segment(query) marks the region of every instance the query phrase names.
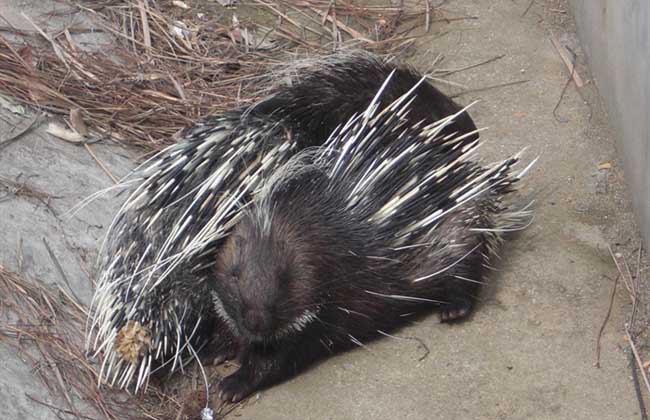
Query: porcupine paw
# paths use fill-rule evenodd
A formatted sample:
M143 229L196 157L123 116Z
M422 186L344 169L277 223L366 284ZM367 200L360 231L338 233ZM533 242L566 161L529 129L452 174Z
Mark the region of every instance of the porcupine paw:
M219 398L224 401L235 403L240 401L252 393L256 388L247 371L241 367L239 370L223 379L219 384Z
M473 306L471 302L466 300L455 302L449 304L442 307L440 313L440 318L441 322L445 323L450 322L461 320L469 315L471 311Z

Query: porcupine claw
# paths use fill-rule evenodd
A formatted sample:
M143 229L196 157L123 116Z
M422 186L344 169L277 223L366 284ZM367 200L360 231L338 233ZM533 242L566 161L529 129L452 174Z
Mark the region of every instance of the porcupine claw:
M242 400L254 391L256 387L251 380L246 369L240 368L239 370L223 379L219 384L219 397L222 401L226 401L236 403Z

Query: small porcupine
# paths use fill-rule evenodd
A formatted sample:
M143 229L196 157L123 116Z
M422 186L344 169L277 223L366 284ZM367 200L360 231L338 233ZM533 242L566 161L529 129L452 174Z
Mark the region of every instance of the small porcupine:
M175 369L180 366L223 325L211 300L209 282L212 277L213 255L220 250L229 234L266 180L293 156L305 148L322 145L334 130L368 107L387 77L392 73L391 84L385 85L376 105L387 106L415 86L422 77L408 67L392 64L368 53L348 50L320 58L298 61L281 70L277 77L282 83L271 96L250 107L210 117L183 132L179 143L167 148L141 165L120 184L130 193L110 227L100 253L98 285L93 299L86 346L97 355L103 353L99 380L121 387L135 386L136 391L147 384L151 373L165 366ZM415 89L410 113L405 116L409 124L432 123L451 114L458 115L442 129L444 134L469 133L467 138L478 138L472 120L460 107L428 83L420 83Z
M479 142L471 133L448 135L444 131L458 114L431 124L409 122L408 116L414 105L416 87L383 109L376 101L333 133L321 147L302 151L271 176L217 254L210 285L216 310L237 341L229 353L238 357L242 367L219 383L220 398L235 402L256 390L284 380L320 358L393 331L404 322L404 316L438 308L443 322L463 318L470 312L477 289L484 279L484 270L500 245L504 232L524 228L531 215L526 208L514 210L503 200L513 189L513 185L531 166L512 174L519 155L485 167L469 159Z

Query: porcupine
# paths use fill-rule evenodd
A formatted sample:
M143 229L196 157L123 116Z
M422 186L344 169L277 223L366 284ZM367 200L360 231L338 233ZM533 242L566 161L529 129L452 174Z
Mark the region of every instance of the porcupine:
M147 385L150 373L166 365L173 370L192 357L195 349L205 343L223 323L214 311L208 284L213 275L210 268L218 251L263 182L294 155L305 148L322 145L334 129L367 108L388 76L394 71L390 84L385 85L377 105L386 106L410 90L422 76L408 67L389 63L369 53L348 50L324 57L296 62L282 70L277 78L283 82L271 96L250 107L210 117L183 132L178 143L167 148L137 168L121 185L131 192L111 225L100 253L99 280L93 301L88 336L88 348L96 354L104 353L99 380L127 388L136 376L135 390ZM422 122L429 124L451 114L458 115L441 130L443 134L468 133L468 138L476 138L475 126L468 114L427 82L418 85L414 93L410 114L404 116L410 125Z
M469 159L479 140L470 134L449 135L443 134L454 115L431 124L410 124L407 113L414 107L415 88L384 109L374 103L335 132L321 148L301 152L273 174L219 251L211 285L216 311L239 340L235 349L242 367L219 384L221 399L237 401L254 391L290 377L319 358L389 333L404 322L403 315L439 309L442 321L464 318L470 312L477 289L484 280L484 270L502 242L504 232L524 228L531 216L526 207L514 211L503 198L513 191L513 184L530 168L530 164L518 174L511 173L520 156L485 167Z

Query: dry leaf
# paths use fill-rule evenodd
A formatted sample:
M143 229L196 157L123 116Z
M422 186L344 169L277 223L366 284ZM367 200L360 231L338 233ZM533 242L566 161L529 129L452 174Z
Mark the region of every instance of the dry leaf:
M84 138L78 133L72 130L70 130L58 124L54 123L50 123L47 128L46 132L51 135L66 141L73 143L79 143L83 142Z
M80 135L84 137L88 135L88 131L86 126L80 109L79 108L75 108L70 110L70 121L72 128L77 131Z
M173 5L181 8L186 10L190 8L187 4L182 1L178 0L171 1Z

